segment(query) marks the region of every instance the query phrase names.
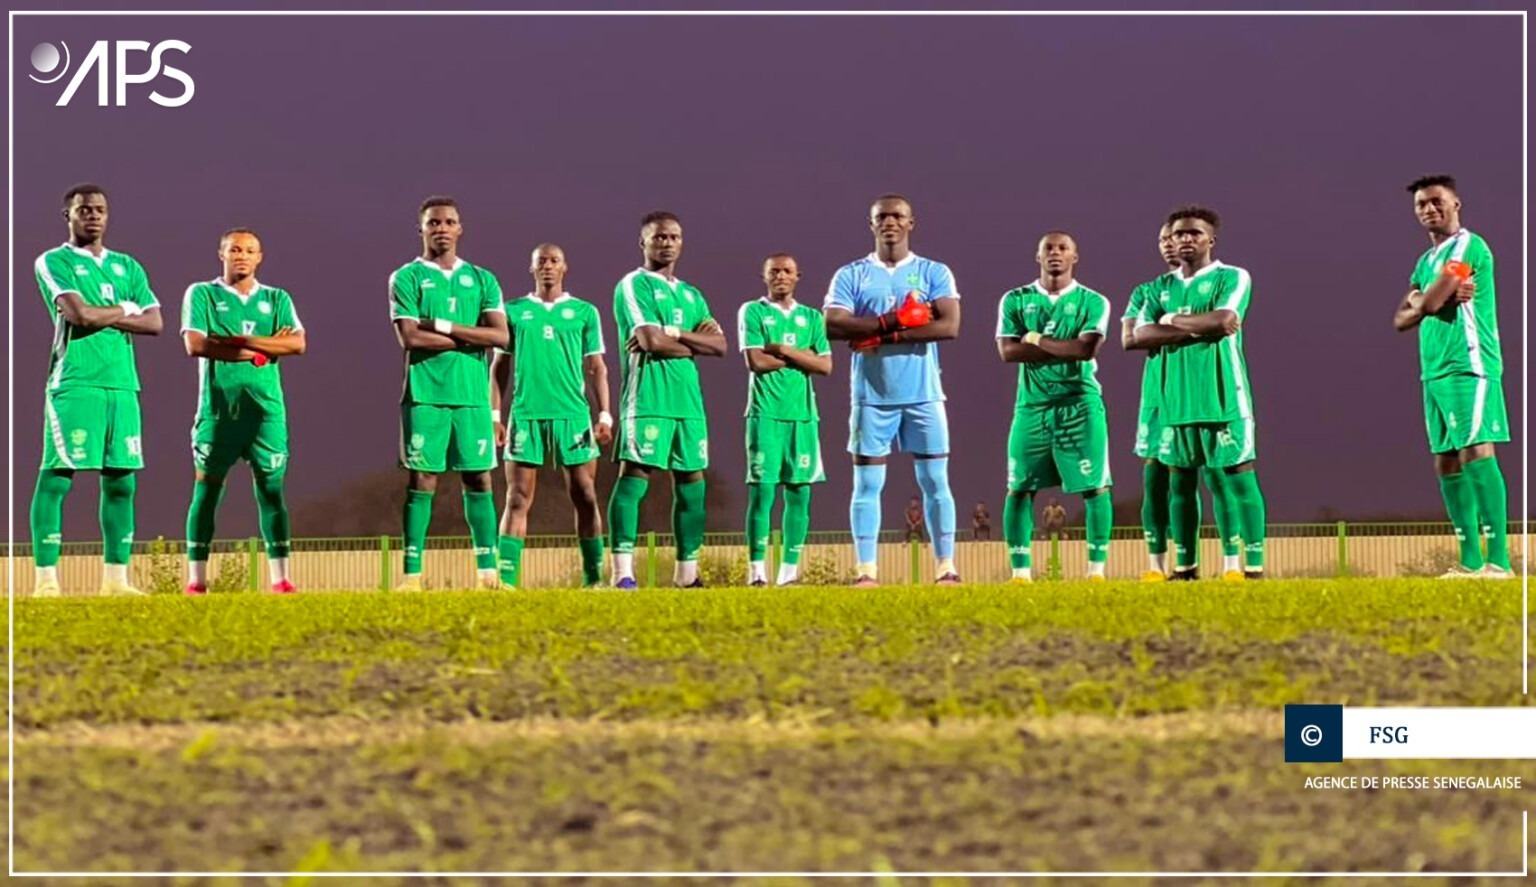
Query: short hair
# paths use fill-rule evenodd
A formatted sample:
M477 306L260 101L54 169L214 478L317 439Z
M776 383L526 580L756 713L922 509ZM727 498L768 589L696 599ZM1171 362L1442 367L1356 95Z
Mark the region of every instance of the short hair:
M673 212L666 210L653 210L643 216L640 226L642 230L653 225L666 221L670 221L680 225L682 224L680 218Z
M1068 231L1057 229L1045 231L1038 240L1042 242L1045 238L1053 236L1060 236L1065 237L1072 241L1073 245L1076 246L1076 241L1074 236Z
M907 207L915 212L915 208L912 201L904 194L896 192L889 192L878 195L870 205L872 208L882 202L887 201L900 201L907 205Z
M104 198L108 197L104 187L93 183L83 182L72 186L63 194L63 207L67 209L76 196L99 194Z
M1445 187L1454 193L1458 192L1456 178L1450 175L1426 175L1418 178L1408 185L1406 189L1408 193L1412 194L1422 189L1437 186Z
M227 230L221 235L219 243L221 247L234 235L241 234L250 235L260 241L260 236L253 229L246 227L235 227Z
M1213 230L1220 228L1220 218L1216 211L1204 206L1191 204L1177 208L1170 213L1165 223L1171 225L1183 219L1192 218L1203 221L1210 225Z
M433 195L425 199L421 204L418 211L418 216L424 215L431 209L437 207L448 207L458 211L459 207L456 201L453 197L444 195Z
M563 257L565 250L559 245L552 242L541 242L534 247L532 251L535 254L547 250L555 250L560 252Z
M764 263L777 259L787 259L798 262L793 254L788 252L775 252L768 255L764 258Z

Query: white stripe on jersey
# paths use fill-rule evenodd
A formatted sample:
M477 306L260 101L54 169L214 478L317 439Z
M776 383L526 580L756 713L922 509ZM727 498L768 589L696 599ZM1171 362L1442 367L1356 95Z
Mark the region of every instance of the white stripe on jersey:
M649 325L653 326L658 325L645 319L639 305L634 286L634 278L642 272L638 269L626 275L621 281L621 287L623 291L623 299L625 310L629 313L632 324L636 328Z

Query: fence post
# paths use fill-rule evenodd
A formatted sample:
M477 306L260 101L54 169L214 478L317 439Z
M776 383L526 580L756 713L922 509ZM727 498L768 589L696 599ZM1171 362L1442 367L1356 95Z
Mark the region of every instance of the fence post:
M259 557L258 540L253 537L248 539L248 559L249 563L248 580L248 587L251 592L259 591Z
M1061 580L1062 574L1059 552L1059 547L1060 533L1054 530L1050 536L1050 551L1048 569L1048 575L1053 580Z
M771 540L768 552L768 580L771 585L774 581L779 569L779 565L782 561L782 532L776 529L771 531Z
M391 566L390 537L386 535L380 535L379 540L381 557L380 568L379 591L386 592L391 590L391 584L392 575Z
M1345 520L1338 520L1337 525L1337 575L1344 578L1348 573L1348 554L1346 524Z
M656 587L655 560L655 535L654 531L648 531L646 535L647 562L646 571L646 587Z
M909 537L908 543L909 547L909 572L907 584L912 585L917 584L920 571L920 544L918 540Z

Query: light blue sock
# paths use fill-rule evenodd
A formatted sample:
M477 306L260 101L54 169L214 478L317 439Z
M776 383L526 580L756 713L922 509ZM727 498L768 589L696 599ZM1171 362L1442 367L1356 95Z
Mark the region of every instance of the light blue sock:
M914 460L916 478L923 495L925 519L930 529L935 557L940 560L953 558L956 522L955 505L948 479L948 457Z
M881 492L885 483L886 465L854 465L854 491L850 509L850 517L858 563L874 563L877 559L877 545L881 522Z

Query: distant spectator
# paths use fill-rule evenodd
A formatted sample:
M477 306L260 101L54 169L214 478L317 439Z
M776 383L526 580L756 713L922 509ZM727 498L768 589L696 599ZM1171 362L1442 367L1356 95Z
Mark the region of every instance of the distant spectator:
M905 512L908 541L917 541L921 542L925 540L924 514L920 497L913 495L910 500Z
M1039 523L1041 538L1046 539L1060 535L1066 525L1067 514L1064 508L1060 505L1055 497L1051 497L1042 512L1041 519Z
M977 540L991 540L991 534L990 515L983 501L978 501L972 513L973 538Z

